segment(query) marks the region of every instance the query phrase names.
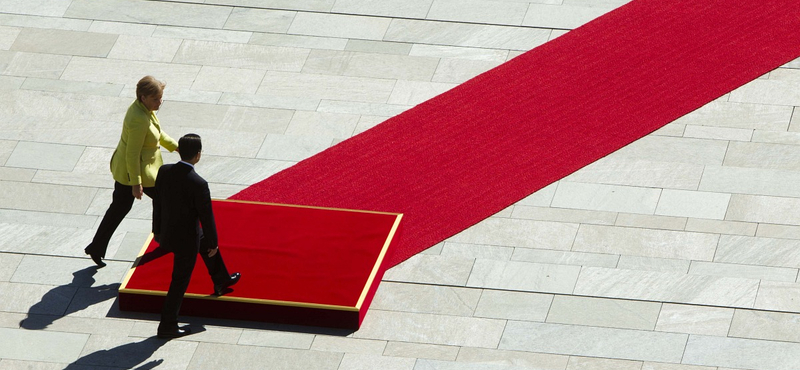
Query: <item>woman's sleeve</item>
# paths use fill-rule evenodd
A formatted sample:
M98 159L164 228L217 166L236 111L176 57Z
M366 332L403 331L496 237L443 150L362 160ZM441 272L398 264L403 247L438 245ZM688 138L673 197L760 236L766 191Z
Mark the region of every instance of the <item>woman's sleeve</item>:
M178 144L176 141L163 131L161 131L161 135L159 141L162 147L166 148L169 152L174 152L177 147L178 149Z
M144 121L133 116L132 119L125 121L126 125L125 129L128 131L128 138L125 156L126 158L127 171L132 185L142 184L141 171L141 152L145 139L146 135L149 130L149 121Z

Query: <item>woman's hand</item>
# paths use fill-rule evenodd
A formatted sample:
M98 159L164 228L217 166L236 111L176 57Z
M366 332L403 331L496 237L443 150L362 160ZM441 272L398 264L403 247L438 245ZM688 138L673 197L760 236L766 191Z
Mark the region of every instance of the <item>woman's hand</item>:
M142 198L143 194L143 187L141 184L137 184L132 186L132 193L135 198L140 200Z

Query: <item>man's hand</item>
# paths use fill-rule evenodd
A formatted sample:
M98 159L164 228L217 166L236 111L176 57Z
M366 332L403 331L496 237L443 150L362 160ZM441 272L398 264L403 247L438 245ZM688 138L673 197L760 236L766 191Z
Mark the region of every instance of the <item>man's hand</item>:
M208 257L212 257L217 254L218 250L218 246L217 246L212 249L209 249L208 253Z
M141 184L137 184L132 186L132 193L135 198L140 200L142 198L143 194L143 187Z

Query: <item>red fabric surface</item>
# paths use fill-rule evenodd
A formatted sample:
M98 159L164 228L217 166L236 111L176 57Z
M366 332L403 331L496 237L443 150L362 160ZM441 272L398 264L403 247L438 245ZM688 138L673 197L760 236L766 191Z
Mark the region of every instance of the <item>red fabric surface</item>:
M800 55L800 0L634 0L626 5L343 142L241 191L231 198L404 213L404 234L387 262L389 267L459 232L549 184L614 151Z
M396 215L273 205L263 205L214 200L213 205L222 255L230 272L241 272L243 277L225 297L234 297L355 307L396 220ZM172 254L157 253L157 243L152 241L124 289L168 291L172 266ZM213 293L213 284L199 255L187 293L209 295ZM372 284L377 285L379 277Z

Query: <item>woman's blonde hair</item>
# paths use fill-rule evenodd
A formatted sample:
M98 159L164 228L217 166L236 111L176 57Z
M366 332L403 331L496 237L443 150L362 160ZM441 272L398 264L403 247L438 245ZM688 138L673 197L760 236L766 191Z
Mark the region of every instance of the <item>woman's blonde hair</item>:
M166 84L163 82L158 80L152 76L147 76L143 77L137 84L136 93L138 101L141 101L143 96L151 96L159 94L163 94L163 90Z

